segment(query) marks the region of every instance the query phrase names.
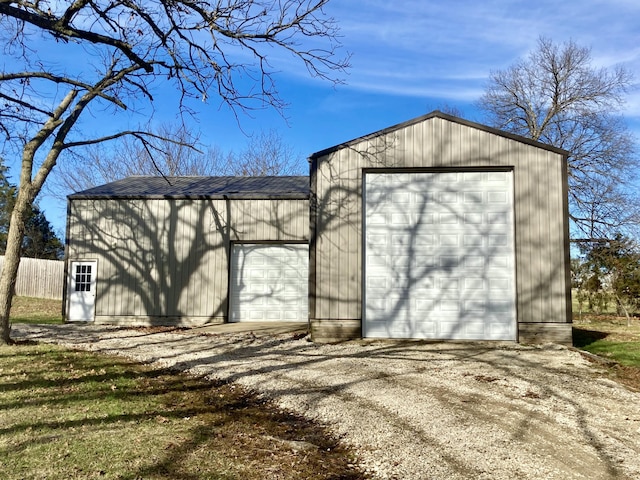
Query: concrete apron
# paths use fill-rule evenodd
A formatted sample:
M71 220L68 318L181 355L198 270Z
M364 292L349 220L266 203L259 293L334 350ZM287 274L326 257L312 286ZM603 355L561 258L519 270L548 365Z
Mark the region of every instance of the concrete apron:
M199 333L214 334L218 333L222 334L227 333L252 333L256 336L263 336L285 334L304 334L308 333L308 322L236 322L220 324L200 326L191 328L192 332Z

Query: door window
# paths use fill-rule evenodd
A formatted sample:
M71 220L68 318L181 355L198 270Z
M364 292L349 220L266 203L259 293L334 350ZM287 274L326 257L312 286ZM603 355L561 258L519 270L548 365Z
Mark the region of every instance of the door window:
M91 278L92 270L91 265L77 265L75 275L75 291L80 292L91 292Z

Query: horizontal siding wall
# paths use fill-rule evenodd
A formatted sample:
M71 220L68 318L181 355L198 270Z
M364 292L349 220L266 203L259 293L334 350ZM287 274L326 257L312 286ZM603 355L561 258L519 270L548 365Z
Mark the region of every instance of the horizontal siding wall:
M339 320L362 319L362 169L431 168L512 168L514 172L515 212L517 305L519 322L567 322L567 286L565 249L567 226L565 216L566 202L563 184L563 157L559 154L446 119L434 117L330 153L316 160L318 167L314 179L317 201L314 205L317 238L311 253L313 261L311 285L315 287L310 318Z
M96 318L105 321L112 319L122 323L137 317L148 323L169 319L178 322L182 319L189 319L189 323L224 320L227 314L228 273L230 243L234 241L308 241L308 200L164 200L160 199L112 200L71 200L69 212L69 260L97 260Z

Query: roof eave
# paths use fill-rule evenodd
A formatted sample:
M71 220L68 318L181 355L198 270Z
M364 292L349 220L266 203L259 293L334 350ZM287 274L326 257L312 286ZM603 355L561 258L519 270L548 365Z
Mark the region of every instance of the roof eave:
M94 194L96 195L78 193L66 196L70 200L84 200L89 199L94 200L99 199L122 200L139 200L143 199L150 200L161 200L165 199L176 200L182 199L201 200L302 200L308 200L310 196L308 193L275 194L274 195L264 194L215 194L211 195L199 194L190 195L186 194L169 194L165 195L159 194L124 194L120 195L116 194Z

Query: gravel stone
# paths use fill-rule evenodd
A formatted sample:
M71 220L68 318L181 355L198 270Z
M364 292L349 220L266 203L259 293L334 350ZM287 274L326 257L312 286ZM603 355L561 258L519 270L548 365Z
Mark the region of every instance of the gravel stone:
M557 345L526 346L508 343L460 343L408 341L360 341L326 346L290 335L255 337L252 333L205 335L188 332L159 332L92 325L19 325L12 326L13 337L60 344L69 347L125 356L136 360L220 379L233 381L274 400L281 406L328 425L345 442L355 449L360 466L377 479L640 479L640 395L603 376L602 368L589 362L577 351Z

